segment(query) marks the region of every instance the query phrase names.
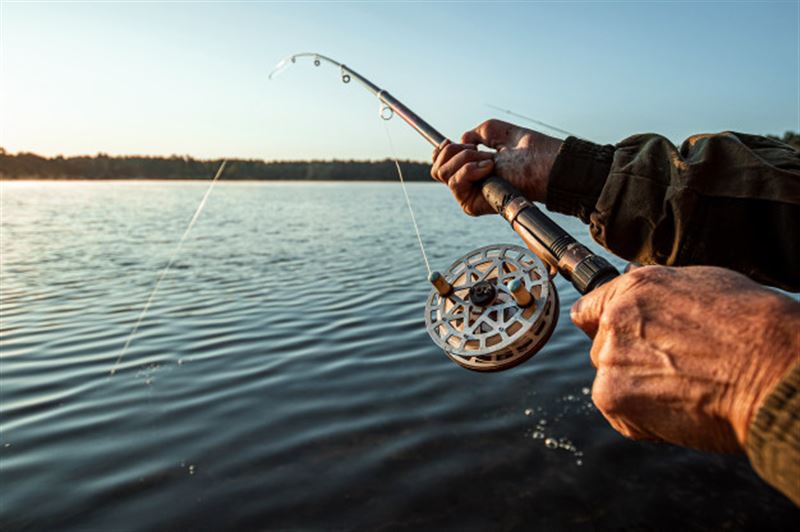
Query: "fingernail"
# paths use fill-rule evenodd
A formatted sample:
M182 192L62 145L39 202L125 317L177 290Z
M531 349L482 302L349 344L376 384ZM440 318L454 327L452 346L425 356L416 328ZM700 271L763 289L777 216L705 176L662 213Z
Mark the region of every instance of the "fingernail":
M493 160L491 159L484 159L479 162L477 166L481 168L487 167L488 166L493 163Z

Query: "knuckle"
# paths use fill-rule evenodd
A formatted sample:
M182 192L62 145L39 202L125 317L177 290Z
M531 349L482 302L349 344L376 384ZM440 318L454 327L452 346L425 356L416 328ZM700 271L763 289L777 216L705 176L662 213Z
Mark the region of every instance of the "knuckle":
M448 188L451 190L452 194L458 197L458 191L457 176L453 176L453 178L449 179L447 182Z
M612 405L611 393L606 383L606 379L599 377L595 381L592 390L592 395L591 393L592 400L596 407L603 413L610 413Z
M455 144L449 144L442 149L442 154L445 159L449 159L462 150L461 145Z
M598 351L597 354L597 358L598 366L602 368L608 368L616 365L620 358L618 351L614 346L616 342L614 337L607 333L606 340Z
M617 325L625 318L625 307L613 301L607 304L607 306L602 313L599 320L599 329L609 332L614 331L616 325Z
M490 131L496 127L499 121L500 120L494 119L488 119L481 124L478 129L483 132L485 132Z
M592 397L593 401L600 411L607 415L612 416L619 414L621 407L621 402L618 393L611 388L607 387L603 387L599 391L595 392L593 390Z
M470 172L474 171L476 167L476 163L472 162L467 162L459 167L455 173L453 177L460 181L464 180Z

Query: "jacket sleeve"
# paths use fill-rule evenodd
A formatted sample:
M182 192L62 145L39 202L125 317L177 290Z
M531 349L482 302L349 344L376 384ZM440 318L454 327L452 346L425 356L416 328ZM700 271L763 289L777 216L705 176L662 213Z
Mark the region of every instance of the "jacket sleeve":
M800 363L796 363L766 398L754 417L748 430L746 451L753 467L762 478L789 497L794 503L800 506Z
M690 137L679 149L664 137L653 134L635 135L614 146L602 146L572 137L565 141L551 171L546 203L550 210L576 216L590 224L591 234L596 241L620 257L643 264L682 265L716 265L739 271L762 283L793 291L800 291L800 152L783 143L762 137L730 132Z

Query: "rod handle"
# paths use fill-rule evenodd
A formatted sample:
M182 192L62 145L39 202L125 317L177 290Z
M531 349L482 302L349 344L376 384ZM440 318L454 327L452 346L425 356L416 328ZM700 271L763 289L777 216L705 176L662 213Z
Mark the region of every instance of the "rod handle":
M496 176L489 176L483 181L481 191L485 199L489 204L497 213L502 215L507 205L515 199L524 197L515 187L505 180Z
M605 259L578 242L575 238L529 201L512 184L497 176L490 176L481 183L481 191L484 198L495 211L506 219L525 241L529 248L545 262L556 268L582 295L618 276L618 270ZM532 236L535 242L528 242Z

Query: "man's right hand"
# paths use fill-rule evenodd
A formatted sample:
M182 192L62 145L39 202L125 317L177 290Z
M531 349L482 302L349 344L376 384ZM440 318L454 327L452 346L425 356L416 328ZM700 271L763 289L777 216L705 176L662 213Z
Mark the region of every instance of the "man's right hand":
M467 214L474 216L495 212L483 198L477 186L478 182L494 173L508 181L532 201L545 202L548 178L562 141L537 132L498 120L488 120L472 130L465 132L462 137L462 144L443 143L434 150L431 174L434 179L448 185L456 199ZM478 144L497 150L495 154L477 150Z
M594 340L590 356L597 370L591 396L598 408L619 433L635 439L652 439L705 450L735 451L744 449L750 424L760 405L790 368L797 364L800 345L800 304L783 295L761 286L741 274L720 268L699 266L680 268L649 266L635 269L584 296L572 308L571 319Z

